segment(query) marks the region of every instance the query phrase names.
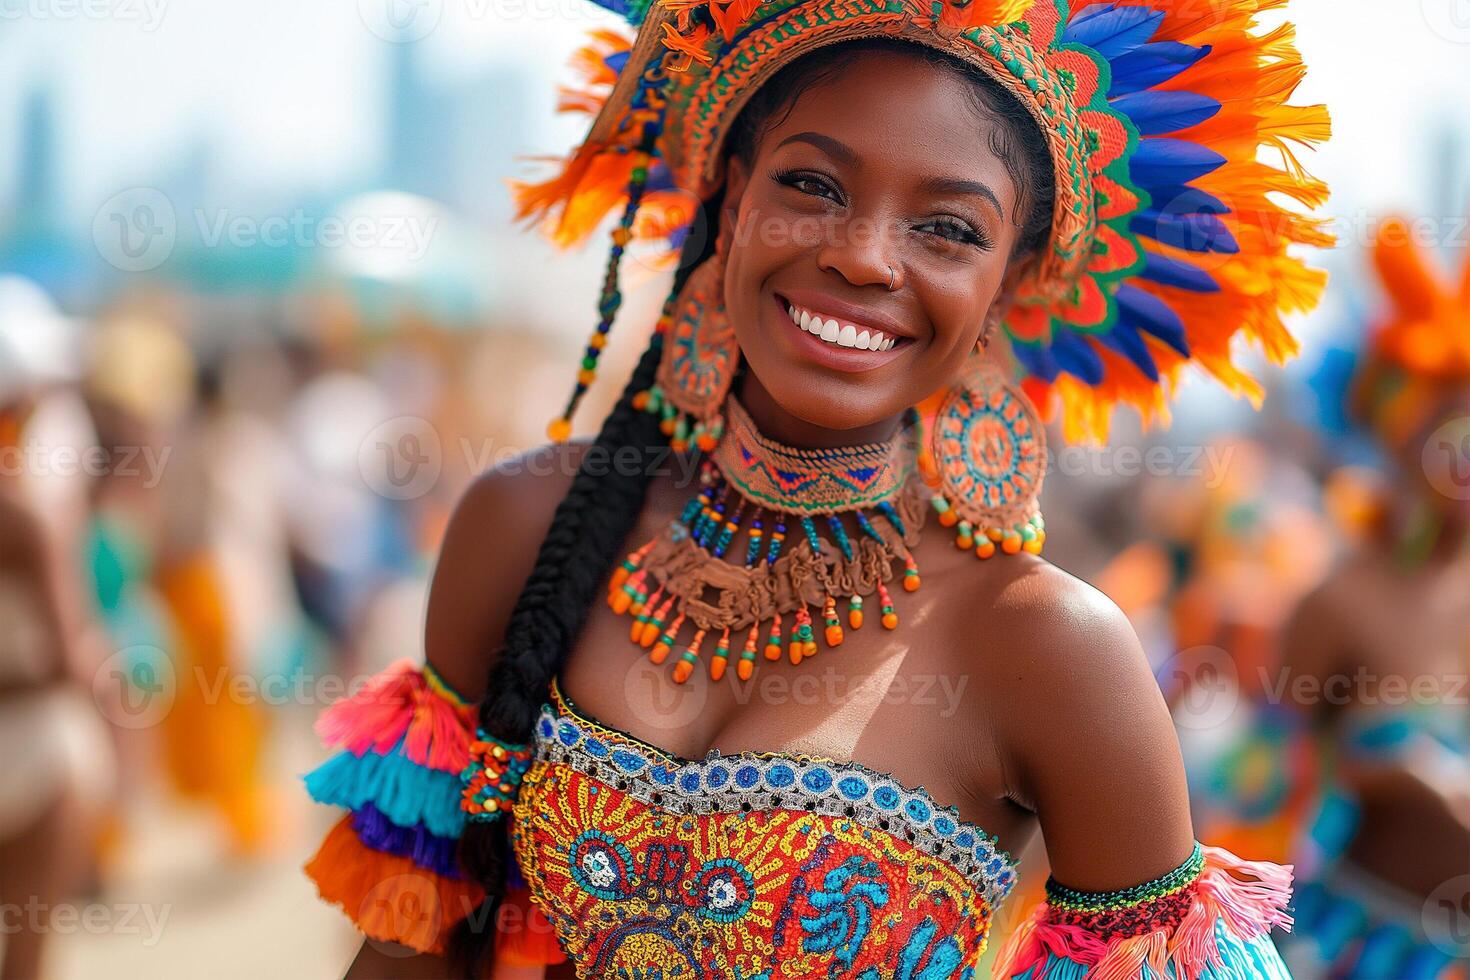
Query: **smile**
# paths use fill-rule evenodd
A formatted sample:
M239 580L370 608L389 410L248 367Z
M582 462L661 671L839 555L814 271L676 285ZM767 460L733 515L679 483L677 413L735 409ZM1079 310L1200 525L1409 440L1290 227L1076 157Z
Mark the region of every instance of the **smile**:
M891 349L899 339L874 328L866 328L786 302L785 306L788 315L798 327L822 341L835 347L874 351L886 351Z

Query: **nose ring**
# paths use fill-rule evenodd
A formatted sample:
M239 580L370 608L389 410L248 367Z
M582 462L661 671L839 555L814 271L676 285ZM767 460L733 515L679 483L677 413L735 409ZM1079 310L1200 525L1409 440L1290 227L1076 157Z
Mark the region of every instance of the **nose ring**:
M893 285L894 273L891 265L886 267L888 272L888 290L893 291Z

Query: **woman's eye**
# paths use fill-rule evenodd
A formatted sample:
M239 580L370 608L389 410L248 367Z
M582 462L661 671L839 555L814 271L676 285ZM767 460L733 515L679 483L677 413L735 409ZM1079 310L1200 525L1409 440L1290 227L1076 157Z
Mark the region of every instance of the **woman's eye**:
M954 241L968 243L984 249L989 249L991 244L988 238L976 231L965 223L953 220L937 220L929 223L926 227L934 229L939 236Z
M835 189L825 180L809 173L788 172L777 175L778 182L808 195L824 197L840 202L840 197Z

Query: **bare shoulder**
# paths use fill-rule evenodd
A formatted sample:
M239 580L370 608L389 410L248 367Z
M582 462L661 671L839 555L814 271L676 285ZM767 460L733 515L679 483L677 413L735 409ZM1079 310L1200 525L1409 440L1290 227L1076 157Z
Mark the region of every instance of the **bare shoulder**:
M988 702L1013 793L1039 816L1053 869L1059 879L1078 888L1104 890L1139 883L1172 869L1187 856L1193 840L1183 766L1172 721L1138 637L1124 613L1098 589L1046 561L1034 559L1012 566L990 584L982 656L994 661L989 673L995 696Z
M492 653L501 645L514 604L531 571L556 510L570 486L588 444L580 441L558 446L543 446L478 475L460 498L446 528L432 580L425 626L425 657L451 685L474 701L482 697Z

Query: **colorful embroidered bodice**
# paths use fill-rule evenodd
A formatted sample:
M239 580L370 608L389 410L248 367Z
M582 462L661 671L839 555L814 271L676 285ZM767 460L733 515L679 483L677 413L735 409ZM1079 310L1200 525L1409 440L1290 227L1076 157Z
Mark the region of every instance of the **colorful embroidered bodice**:
M534 901L550 919L580 976L644 978L709 977L774 980L781 977L942 978L966 976L984 948L991 915L1015 882L1013 863L984 832L928 798L858 764L776 754L723 755L713 749L702 761L680 759L580 715L555 688L535 731L535 758L522 784L514 812L513 838L516 856Z
M1011 861L985 833L918 791L855 763L776 753L709 754L702 760L681 759L580 714L554 685L528 745L503 748L476 738L475 709L433 670L404 659L325 711L315 728L338 751L304 779L313 799L347 810L305 867L324 899L341 905L367 937L442 956L454 930L494 922L496 962L509 966L573 961L580 977L627 980L774 980L797 977L861 980L973 980L994 912L1016 880ZM1010 936L993 967L994 976L1038 980L1094 975L1125 980L1283 980L1285 972L1267 933L1289 924L1290 869L1242 860L1218 848L1197 846L1185 864L1153 881L1110 893L1082 893L1049 881L1047 896ZM508 928L484 906L485 892L459 869L454 848L467 819L501 819L510 808L517 874L497 903L519 909L518 928Z

